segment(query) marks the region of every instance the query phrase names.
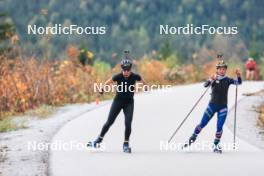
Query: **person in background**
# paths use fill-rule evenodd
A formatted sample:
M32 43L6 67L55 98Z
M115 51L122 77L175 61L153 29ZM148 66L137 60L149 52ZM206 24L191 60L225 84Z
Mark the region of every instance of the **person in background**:
M246 69L246 80L257 80L258 75L257 74L257 66L256 62L253 58L249 58L246 63L245 65Z

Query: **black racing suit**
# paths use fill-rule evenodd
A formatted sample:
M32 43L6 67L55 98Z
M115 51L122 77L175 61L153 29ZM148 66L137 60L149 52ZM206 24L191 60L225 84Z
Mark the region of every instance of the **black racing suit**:
M219 105L227 105L228 99L227 101L228 95L228 90L230 85L233 84L238 85L242 84L242 80L241 77L238 77L237 80L235 80L226 76L218 76L219 78L215 81L207 80L204 84L205 87L209 87L207 86L211 85L212 89L210 104L211 103Z
M131 126L133 117L134 105L134 98L133 100L134 92L134 88L136 81L141 81L141 76L132 72L130 76L127 78L124 77L122 73L117 74L112 77L113 81L117 82L117 86L120 85L120 90L117 90L116 95L111 106L110 112L109 113L108 118L101 131L100 136L102 139L106 133L114 122L116 118L122 109L123 109L124 114L125 118L125 141L129 141L129 139L131 132Z

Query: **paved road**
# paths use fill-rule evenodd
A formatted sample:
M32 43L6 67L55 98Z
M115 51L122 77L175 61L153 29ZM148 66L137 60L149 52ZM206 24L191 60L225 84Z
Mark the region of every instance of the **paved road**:
M230 150L226 149L222 155L213 153L210 148L188 150L190 151L177 150L175 146L186 141L191 134L195 125L199 122L210 96L209 91L179 132L175 137L172 144L167 151L163 145L162 151L160 145L167 140L176 127L188 112L204 90L201 84L193 84L191 85L177 86L166 92L156 91L135 96L135 107L132 136L131 137L132 154L126 154L122 152L122 147L124 128L124 118L123 113L121 113L105 138L105 151L93 151L86 149L80 149L76 147L69 151L55 150L50 150L50 164L49 171L52 176L84 176L88 175L97 176L117 176L121 175L132 176L138 175L142 176L169 175L211 175L215 176L219 175L261 175L263 171L264 152L249 144L245 141L238 139L238 150ZM110 104L86 113L65 125L54 137L52 142L58 142L66 144L78 142L84 144L89 140L96 138L101 128L107 117L110 106ZM213 141L214 137L216 122L215 116L199 137L197 144L206 144ZM242 93L255 91L263 87L263 82L245 82L239 89L239 94L238 99L243 98ZM222 143L227 146L232 143L233 135L231 131L225 127L222 139ZM234 105L235 86L231 86L229 92L229 109ZM233 114L229 114L228 118L233 118Z

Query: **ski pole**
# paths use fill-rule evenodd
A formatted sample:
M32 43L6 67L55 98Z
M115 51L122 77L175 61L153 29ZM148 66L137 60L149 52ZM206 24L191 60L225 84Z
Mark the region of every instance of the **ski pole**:
M237 99L238 89L238 85L236 85L235 96L235 103L234 118L234 129L233 144L233 149L235 149L236 141L236 123L237 109Z
M169 144L171 141L178 131L182 126L190 115L195 108L207 92L211 86L209 85L200 97L196 102L189 112L177 128L173 133L169 139L168 142ZM210 84L212 85L214 81Z

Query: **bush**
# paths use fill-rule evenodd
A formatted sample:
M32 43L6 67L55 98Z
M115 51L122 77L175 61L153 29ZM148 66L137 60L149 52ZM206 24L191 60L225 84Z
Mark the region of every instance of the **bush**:
M141 61L137 64L138 72L142 74L147 83L152 84L165 84L169 82L165 79L165 73L166 73L168 69L165 64L160 61L148 59L149 58L145 58L145 59Z
M164 60L163 62L169 69L173 69L174 67L178 68L176 67L180 67L180 62L176 55L172 54L174 55L171 55Z
M25 60L20 58L9 60L3 57L0 62L0 116L2 116L8 112L24 112L29 109L34 109L43 104L52 105L62 105L68 103L85 102L92 101L95 96L93 90L93 82L103 81L104 77L108 76L110 70L108 65L102 62L97 62L93 67L88 65L82 66L73 62L68 60L60 61L48 61L38 62L36 58L29 58ZM102 69L98 68L102 66Z
M111 68L110 64L109 64L106 62L99 60L95 60L95 62L93 64L93 68L96 72L98 75L99 76L103 79L105 75L109 74L111 72Z

